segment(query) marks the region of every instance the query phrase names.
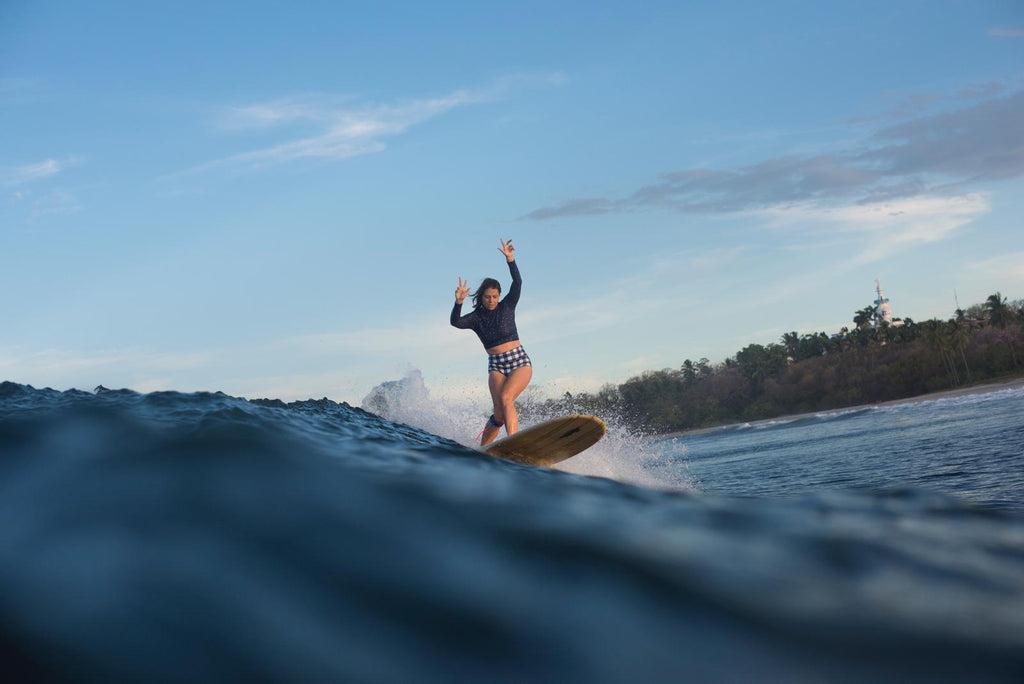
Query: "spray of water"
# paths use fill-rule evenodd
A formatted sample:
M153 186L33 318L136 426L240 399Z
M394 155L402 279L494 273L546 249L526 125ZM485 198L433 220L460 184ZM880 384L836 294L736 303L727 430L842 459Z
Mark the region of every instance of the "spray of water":
M586 451L556 466L560 470L582 475L602 477L656 489L689 491L696 488L680 455L686 449L677 443L670 445L628 428L620 415L600 415L608 427L608 433L599 443ZM432 397L420 370L410 370L403 379L380 383L363 399L362 408L392 421L406 424L452 440L470 448L478 448L477 437L491 410L486 396L468 396L461 399L441 399ZM545 411L529 389L520 401L530 404L530 410L522 412L521 429L564 414Z

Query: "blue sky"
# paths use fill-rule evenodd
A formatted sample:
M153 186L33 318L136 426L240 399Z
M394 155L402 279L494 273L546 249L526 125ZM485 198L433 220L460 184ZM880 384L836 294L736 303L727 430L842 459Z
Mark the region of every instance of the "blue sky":
M0 321L0 377L36 386L203 390L294 399L324 396L357 404L374 385L418 369L434 395L485 402L485 354L474 336L446 323L458 277L508 279L498 240L513 237L525 283L518 318L522 339L535 364L536 393L587 390L702 356L719 362L750 342L776 342L783 332L837 331L874 298L874 279L880 277L896 316L950 316L956 296L966 306L997 290L1012 299L1024 297L1024 10L1019 2L834 2L299 3L96 3L7 1L0 6Z

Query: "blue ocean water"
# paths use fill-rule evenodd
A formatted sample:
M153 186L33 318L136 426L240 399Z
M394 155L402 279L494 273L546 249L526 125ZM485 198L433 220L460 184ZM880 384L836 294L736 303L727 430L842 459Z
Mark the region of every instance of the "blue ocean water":
M877 490L892 488L918 488L952 495L963 501L986 507L1024 512L1024 387L910 403L860 408L729 427L668 441L664 450L667 458L688 469L702 491L755 496L789 496L839 488Z
M58 392L3 382L0 391L0 647L7 672L45 680L230 680L390 682L519 681L1021 681L1024 675L1024 390L821 415L661 440L644 439L616 426L602 443L556 470L530 468L490 458L462 445L473 438L459 421L427 410L394 407L400 423L333 401L248 401L217 393Z

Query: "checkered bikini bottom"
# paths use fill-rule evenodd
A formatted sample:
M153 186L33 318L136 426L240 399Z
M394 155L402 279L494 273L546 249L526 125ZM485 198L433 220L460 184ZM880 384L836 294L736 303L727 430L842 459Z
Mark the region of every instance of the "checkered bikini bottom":
M488 372L497 371L507 376L515 370L519 368L532 365L531 361L524 348L521 346L500 354L492 354L488 356Z

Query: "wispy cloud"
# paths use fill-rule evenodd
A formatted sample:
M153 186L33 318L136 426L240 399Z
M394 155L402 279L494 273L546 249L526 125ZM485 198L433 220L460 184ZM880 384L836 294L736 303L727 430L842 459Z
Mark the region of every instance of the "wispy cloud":
M830 207L808 204L771 208L750 213L768 219L769 228L799 227L802 232L835 234L844 233L855 235L858 248L852 254L849 264L860 265L881 260L908 246L937 242L946 239L954 231L989 211L990 203L988 196L979 192L957 196L924 196L874 203Z
M305 160L337 161L385 150L387 140L408 132L411 128L460 107L492 101L505 97L515 89L531 85L558 85L566 81L562 74L512 75L501 78L488 87L476 90L460 89L441 96L399 101L387 104L358 102L355 98L321 94L302 95L227 109L221 119L221 128L232 131L283 131L285 139L277 143L207 162L175 175L183 175L220 168L257 169Z
M29 378L43 378L45 382L53 382L65 377L73 380L80 372L101 369L145 368L157 372L179 371L214 365L216 354L209 352L156 353L133 349L105 350L86 352L54 348L30 351L15 347L11 348L0 348L0 371L10 376L23 376Z
M342 110L352 98L338 98L323 94L307 94L288 97L269 102L243 106L229 107L222 112L219 119L219 126L226 131L242 131L268 129L297 122L320 122L329 123L334 117L336 112Z
M612 290L597 297L564 302L558 306L533 307L517 316L519 329L531 331L530 339L539 342L547 342L568 337L592 334L615 327L622 322L624 312L628 311L625 293L620 290Z
M996 283L1002 283L1002 287L1014 286L1019 287L1024 286L1024 250L1005 254L985 260L967 263L964 270L968 279L976 281L981 277Z
M526 221L661 209L692 213L732 213L811 203L822 206L877 203L898 199L942 194L959 185L1024 176L1024 91L1006 97L992 98L958 110L915 119L881 128L857 148L810 156L785 156L730 170L692 168L664 174L657 182L646 185L623 197L575 197L531 211L523 217ZM990 86L986 92L998 90Z
M120 357L111 353L82 354L56 349L49 349L26 353L19 349L0 350L0 369L7 375L15 377L22 376L32 378L50 378L73 374L79 371L99 368L116 364Z
M81 211L83 207L76 195L64 190L56 189L43 195L38 196L32 203L30 215L31 220L46 216L75 214ZM15 198L19 200L28 197L29 192L15 192Z
M382 354L407 351L414 348L427 351L433 354L452 352L458 354L466 352L471 345L461 346L458 341L470 338L455 335L456 331L448 325L447 318L432 317L406 318L402 326L365 328L339 332L335 331L288 337L277 343L282 347L304 355L329 356L374 356Z
M1010 89L1006 82L994 80L967 84L950 91L925 92L887 91L880 94L878 99L889 108L883 114L852 119L847 122L857 124L904 120L924 116L940 107L963 107L967 104L996 97Z
M1020 38L1024 37L1024 29L993 28L989 30L989 35L996 37L1015 38Z
M48 158L42 161L19 166L7 167L0 167L0 183L8 187L16 187L29 184L53 177L67 169L84 163L84 159L72 156L62 160Z
M673 289L665 287L664 283L683 270L691 274L713 272L735 262L746 250L741 248L705 251L689 250L663 256L629 277L614 280L599 292L567 297L555 303L534 301L520 309L517 315L519 331L528 332L531 343L548 342L607 331L626 324L643 311L661 307L686 305L686 299ZM335 358L379 357L383 355L421 356L436 360L450 360L463 358L480 350L476 335L449 327L447 318L432 316L405 319L401 326L365 328L288 337L275 343L275 349L286 350L289 355ZM637 301L636 292L647 292L642 301Z
M881 145L854 157L854 162L879 167L887 180L902 180L929 175L937 175L956 182L971 182L1006 179L1024 175L1024 91L1007 97L990 99L968 108L918 119L888 127L875 133L871 142Z

